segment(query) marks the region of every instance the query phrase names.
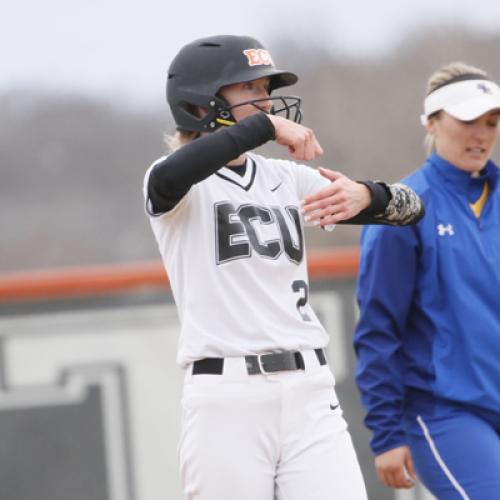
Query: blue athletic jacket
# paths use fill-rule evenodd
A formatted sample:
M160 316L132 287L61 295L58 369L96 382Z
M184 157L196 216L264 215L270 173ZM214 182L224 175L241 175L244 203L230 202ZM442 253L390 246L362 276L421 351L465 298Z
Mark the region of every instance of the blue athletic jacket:
M354 344L357 357L356 380L367 413L365 424L373 431L372 448L376 455L406 443L402 427L402 416L412 405L412 395L420 394L461 403L500 413L500 203L499 168L489 161L479 178L473 178L433 153L422 167L402 181L414 189L423 199L427 214L417 225L404 227L368 226L363 229L361 240L361 262L357 288L360 317L354 334ZM478 220L468 204L478 198L486 179L491 191Z

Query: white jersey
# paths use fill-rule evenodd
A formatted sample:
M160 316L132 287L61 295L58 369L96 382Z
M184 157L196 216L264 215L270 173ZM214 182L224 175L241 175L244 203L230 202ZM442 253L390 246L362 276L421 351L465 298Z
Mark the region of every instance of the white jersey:
M312 168L289 161L269 159L247 152L247 167L243 177L230 168L224 167L194 186L171 211L158 215L152 215L147 197L147 184L152 166L146 173L144 187L147 211L169 279L181 322L181 332L177 361L184 366L200 358L241 356L273 351L313 349L327 345L328 337L308 302L308 277L302 218L300 214L300 200L330 183Z

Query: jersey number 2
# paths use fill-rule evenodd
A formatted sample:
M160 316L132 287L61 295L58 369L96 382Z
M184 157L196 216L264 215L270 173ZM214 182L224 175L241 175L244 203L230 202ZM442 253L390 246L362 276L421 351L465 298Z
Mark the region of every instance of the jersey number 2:
M302 310L303 307L307 305L308 299L308 287L305 281L301 280L297 280L292 283L292 288L293 292L300 294L300 298L297 300L296 305L297 310L304 321L311 321L310 317L307 313Z

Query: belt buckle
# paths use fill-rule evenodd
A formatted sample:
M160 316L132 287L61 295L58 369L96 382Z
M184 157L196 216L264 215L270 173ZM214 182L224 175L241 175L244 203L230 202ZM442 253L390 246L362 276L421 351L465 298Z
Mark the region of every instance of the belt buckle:
M262 359L262 357L273 353L262 353L264 354L260 354L256 355L257 361L258 366L262 374L268 374L272 373L265 370Z

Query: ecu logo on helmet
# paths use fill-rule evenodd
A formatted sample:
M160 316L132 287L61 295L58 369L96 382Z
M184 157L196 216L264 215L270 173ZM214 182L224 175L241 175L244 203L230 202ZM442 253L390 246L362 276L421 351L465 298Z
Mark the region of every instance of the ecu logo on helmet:
M266 65L274 66L274 63L268 51L264 49L247 49L242 52L247 58L249 66Z

